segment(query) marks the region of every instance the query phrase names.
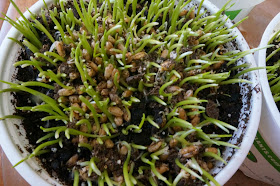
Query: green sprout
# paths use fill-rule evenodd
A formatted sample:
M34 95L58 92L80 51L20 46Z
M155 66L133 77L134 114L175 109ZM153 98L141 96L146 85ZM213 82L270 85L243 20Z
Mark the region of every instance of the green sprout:
M39 16L32 13L30 21L21 13L15 3L10 0L22 17L17 22L6 16L1 19L6 20L23 34L21 40L10 38L24 48L28 48L32 53L30 58L14 63L19 71L27 67L33 70L37 77L29 81L12 83L5 81L0 82L8 85L7 89L2 89L0 93L14 92L18 94L25 93L38 100L34 105L16 105L18 114L2 116L0 120L11 119L20 119L25 121L24 113L44 112L44 117L40 118L40 128L44 133L37 141L33 152L18 163L15 166L32 157L50 153L52 145L58 145L62 148L70 142L78 149L83 148L91 152L89 160L79 158L75 164L67 170L73 174L73 186L82 182L92 186L94 176L98 185L144 185L148 183L156 186L159 180L168 185L175 185L190 175L198 181L219 185L211 175L201 167L200 162L220 161L227 165L220 152L224 147L239 148L225 139L232 137L237 128L219 118L209 117L207 110L213 95L219 95L222 87L229 88L232 84L253 83L246 79L247 74L261 68L251 68L249 64L239 63L243 57L264 48L253 49L246 51L228 50L226 45L237 37L233 30L243 21L234 24L231 28L224 26L229 19L221 14L230 7L229 2L216 13L208 16L203 6L204 0L196 6L190 6L192 1L158 0L148 1L130 0L80 1L74 0L70 7L68 0L57 0L50 10L46 5ZM189 158L174 159L173 164L182 170L173 176L168 166L163 174L160 165L165 166L163 157L168 156L173 140L179 157L184 148L192 146L204 149L215 146L220 153L202 152ZM122 170L119 182L100 154L106 154L111 150L112 156L121 157L118 163ZM280 100L279 78L276 74L280 63L277 62L274 66L268 68L270 83L275 100ZM207 134L204 129L210 125L221 129L222 133ZM148 145L134 139L146 134L148 130L150 136L144 137L152 143ZM45 41L41 38L47 38L50 49L44 49ZM275 50L266 60L270 60L279 50ZM49 90L52 94L43 94L41 90ZM43 123L50 123L52 127L45 128ZM139 158L133 157L139 152Z
M278 46L279 40L279 31L277 31L269 41L268 43L270 47L271 45L272 47L272 52L270 53L269 54L267 50L266 63L266 70L269 83L269 84L273 98L276 103L280 101L280 97L279 80L279 72L278 74L279 68L279 60L274 58L278 53L279 55L279 50Z

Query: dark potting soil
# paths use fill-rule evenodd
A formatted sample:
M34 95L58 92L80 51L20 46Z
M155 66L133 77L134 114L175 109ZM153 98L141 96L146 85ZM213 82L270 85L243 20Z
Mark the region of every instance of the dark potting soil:
M206 108L206 114L220 120L231 124L236 127L238 127L238 120L240 116L240 111L242 107L240 88L238 84L221 86L215 94L211 94L211 90L209 89L199 94L200 99L204 99L208 100L208 104L204 105ZM69 158L76 154L79 154L79 159L83 159L86 161L90 159L91 153L87 148L79 148L74 144L72 142L72 138L69 140L64 137L63 140L63 148L60 148L59 145L54 145L48 148L54 153L44 154L38 157L44 167L52 176L57 177L64 183L70 186L73 182L72 170L67 169L66 163ZM17 110L16 114L24 117L25 118L22 123L26 131L27 137L32 148L36 147L36 141L46 134L39 128L42 126L46 128L64 125L64 123L51 121L45 122L41 121L41 118L46 116L46 113L36 112L27 112ZM148 100L142 100L141 103L135 105L131 110L132 118L131 123L140 123L143 113L153 115L159 124L161 118L160 111L164 110L164 107ZM111 171L116 175L121 174L122 166L117 164L117 160L125 161L125 156L121 157L117 151L117 149L109 149L98 145L94 150L100 159L106 159L106 161L100 161L106 164L99 167L110 167ZM133 133L129 133L129 135L121 135L113 139L113 141L127 141L128 143L133 142L140 145L148 145L152 142L149 137L159 132L155 127L151 127L151 125L143 125L143 130L141 134ZM36 105L34 97L27 93L18 92L13 94L15 99L14 101L16 106L32 106ZM32 80L35 78L32 74L33 70L29 68L19 68L15 79L22 80ZM202 128L206 133L210 134L214 133L219 134L225 133L222 130L212 125ZM174 161L178 152L176 152L173 160L171 154L169 157L169 167L173 167L174 172L180 171ZM132 153L132 160L134 160L136 168L140 166L139 157L139 152ZM45 94L49 91L43 88L42 88L36 89ZM178 185L184 185L184 178ZM164 132L157 135L164 136ZM20 56L24 59L24 53ZM124 124L129 126L129 123ZM197 185L197 182L192 184Z
M242 107L242 96L240 93L240 88L238 84L232 85L225 85L220 87L213 94L211 89L206 89L198 94L199 99L208 100L208 103L203 105L206 109L206 114L211 117L221 120L238 128L238 121L240 117L240 111ZM63 149L57 144L47 147L51 152L38 156L38 158L49 174L57 178L66 185L73 185L73 176L72 169L67 168L66 162L77 153L79 160L89 161L93 153L86 148L80 147L75 143L73 143L74 138L67 139L66 137L63 137ZM42 121L40 120L48 114L41 112L33 112L16 110L16 114L24 117L22 124L26 131L26 136L31 146L27 147L30 152L38 145L37 140L46 134L39 127L47 128L66 125L62 122L57 122L52 120L48 121ZM102 171L108 167L107 171L117 176L122 174L122 164L119 164L118 161L125 162L126 156L119 155L117 146L111 149L105 148L104 145L96 145L94 148L95 156L102 161L96 165ZM140 123L143 113L147 115L152 115L157 124L163 123L161 113L165 108L152 100L147 100L143 97L137 97L142 100L139 104L135 104L131 109L131 121L124 124L123 128L132 123ZM151 125L144 124L140 134L130 132L127 136L121 133L118 137L111 139L115 142L121 141L132 142L136 144L147 146L152 143L150 136L156 134L162 138L169 133L166 131L161 132ZM40 101L30 94L21 92L14 93L14 105L18 107L25 106L35 106ZM30 67L23 68L17 67L15 79L21 81L34 81L38 75L38 71ZM169 165L171 174L177 175L181 169L176 165L174 160L178 157L178 149L172 148L168 159L163 162L159 161L156 163L165 163ZM131 155L131 159L135 164L135 170L144 163L140 160L141 150L134 150ZM213 125L203 127L203 131L208 134L222 134L225 132L217 127ZM28 60L32 54L28 48L22 50L18 60ZM48 50L52 44L46 36L42 35L41 40L44 45L41 52ZM182 179L177 185L203 185L203 183L191 180ZM36 87L32 88L51 97L55 97L55 90L54 92L44 88ZM142 78L142 74L136 73L134 77L130 76L127 82L133 84ZM46 16L51 29L55 26L48 16ZM139 180L146 185L149 185L148 180L143 178ZM72 69L61 69L68 73ZM165 185L164 182L159 181L159 185ZM78 18L78 14L74 10L74 15ZM159 90L151 90L150 95L154 92ZM76 10L70 2L69 6ZM81 84L79 81L73 83ZM98 185L94 181L93 185ZM121 126L118 130L122 130ZM49 139L54 141L54 138ZM222 139L226 141L229 139ZM222 68L226 68L224 65ZM55 35L55 33L50 34Z

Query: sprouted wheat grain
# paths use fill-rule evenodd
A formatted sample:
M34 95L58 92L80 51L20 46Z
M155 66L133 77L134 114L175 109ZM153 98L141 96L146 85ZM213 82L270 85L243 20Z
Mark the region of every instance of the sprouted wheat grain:
M207 16L201 9L203 2L199 5L198 10L185 8L191 1L176 0L130 1L117 0L113 1L69 1L59 0L50 8L42 9L40 17L32 14L30 21L23 16L23 21L15 22L6 16L5 20L9 22L22 33L24 38L20 44L31 52L30 58L13 64L22 68L32 67L37 75L37 81L12 83L1 81L10 85L9 89L2 90L1 93L9 91L22 91L38 97L41 101L39 105L16 107L20 110L31 112L47 112L46 116L40 119L46 122L59 121L65 124L51 127L40 127L46 135L37 140L38 145L31 155L20 161L17 165L29 158L46 153L55 153L49 149L57 143L62 149L66 139L77 147L87 149L90 153L90 159L81 158L76 154L71 155L65 164L73 175L73 186L85 181L89 185L95 184L102 185L170 185L195 184L199 181L219 185L209 173L215 160L224 162L219 149L222 146L237 147L219 139L231 137L230 130L237 130L234 126L219 120L216 112L215 119L205 113L207 100L201 98L202 92L209 89L214 95L221 86L237 83L251 83L238 77L254 69L247 69L233 77L231 72L238 69L232 65L240 58L255 51L228 51L223 45L235 39L232 29L224 26L226 20L221 17L226 6L213 15ZM214 125L223 131L224 135L204 133L204 126ZM37 91L36 87L42 87L53 90L54 94L49 96ZM19 116L6 116L0 119L14 118ZM19 11L15 3L11 0L15 8ZM222 67L225 72L219 72ZM44 40L40 39L43 34Z

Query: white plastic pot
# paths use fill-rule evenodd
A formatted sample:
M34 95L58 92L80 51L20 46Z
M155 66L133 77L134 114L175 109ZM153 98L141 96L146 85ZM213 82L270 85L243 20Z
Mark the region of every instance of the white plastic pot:
M263 93L263 97L262 112L260 123L257 136L251 150L251 154L249 156L245 161L241 169L246 175L259 180L275 185L280 185L280 147L279 143L280 139L280 114L278 109L273 99L267 77L266 69L262 69L260 72L260 80ZM280 12L270 23L267 27L263 35L261 40L260 47L265 47L268 43L274 33L280 30ZM259 67L266 67L266 55L267 49L262 50L255 54L256 60Z
M258 77L258 71L248 73L248 79L254 83L252 85L242 84L241 88L243 99L242 98L243 105L240 116L238 129L230 140L231 143L237 145L241 148L239 149L226 148L223 154L223 158L228 161L227 167L220 162L217 162L213 171L216 180L221 184L225 184L237 170L244 160L253 142L259 123L261 108L261 95ZM0 122L0 142L3 149L12 164L15 164L28 154L25 147L28 146L28 140L25 139L25 132L20 125L20 121L8 119ZM13 64L17 58L19 46L12 42L8 37L20 38L20 34L16 29L12 28L8 34L1 47L0 62L0 80L11 81L14 70ZM43 169L35 158L33 158L15 167L25 180L32 185L59 185L58 181L48 175L48 173ZM13 113L13 107L11 103L12 96L8 93L5 93L0 96L0 116L8 115ZM226 47L233 49L237 48L243 51L248 50L249 48L245 40L237 28L232 31L238 36L235 44L230 44ZM208 1L205 0L202 12L206 8L210 13L218 12L218 8ZM252 55L248 55L239 63L249 63L252 67L256 66L255 61ZM30 8L31 12L38 13L40 8L44 6L41 0ZM196 0L187 6L198 6L200 0ZM0 84L0 89L7 88L6 84ZM226 24L227 27L231 27L232 23L228 21ZM29 17L29 13L26 11L25 16ZM248 100L248 95L252 95L250 100ZM49 4L52 0L45 1ZM20 129L16 128L19 126Z

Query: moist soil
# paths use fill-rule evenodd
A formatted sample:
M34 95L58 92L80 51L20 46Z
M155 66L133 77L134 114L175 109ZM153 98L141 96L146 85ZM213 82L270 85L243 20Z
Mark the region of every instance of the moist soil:
M206 108L206 114L209 116L231 124L237 128L240 115L240 111L242 107L242 96L240 93L240 88L238 84L220 86L215 94L211 94L211 90L207 89L198 95L200 99L204 99L208 100L208 104L204 105ZM38 157L44 167L52 176L57 177L61 181L67 185L71 185L73 182L72 170L68 170L66 163L73 155L78 154L79 158L89 162L91 153L87 148L79 148L74 144L72 142L72 138L69 140L64 137L63 140L63 148L61 148L57 145L54 145L48 148L54 153L44 154ZM21 111L17 110L16 114L24 117L25 119L21 122L26 131L26 136L31 146L27 148L31 151L37 145L36 141L42 137L46 134L39 128L42 126L46 128L65 125L63 124L65 123L52 121L44 122L40 119L48 114L41 112L37 112ZM104 159L104 165L98 165L101 167L108 167L111 172L115 175L119 175L122 174L122 166L118 164L118 160L125 161L126 156L122 156L117 153L117 146L112 149L108 149L101 145L94 147L94 150L98 158ZM164 107L152 101L143 99L140 103L133 106L131 110L132 118L130 122L125 123L124 127L132 123L140 123L143 113L148 113L154 116L156 122L160 124L162 119L159 113L164 110ZM144 124L142 134L130 133L127 135L121 135L113 139L114 142L121 141L133 142L140 145L148 145L152 142L149 137L160 132L153 125ZM36 106L36 99L28 93L18 92L13 94L14 96L14 102L16 106ZM36 73L31 67L23 68L18 67L15 79L22 81L33 81ZM174 160L177 156L178 152L173 148L167 161L171 170L177 172L181 171L174 162ZM214 133L218 134L222 134L225 132L213 125L202 128L206 133L210 134ZM139 157L141 152L137 151L133 151L131 159L135 161L135 170L140 166L142 162ZM55 96L52 92L44 88L33 87L34 89L50 96ZM168 132L162 132L158 135L163 138ZM20 58L24 59L26 56L24 52L22 52ZM184 181L187 181L183 179L178 185L185 185ZM149 184L148 181L142 180L144 183ZM186 183L196 185L199 183Z
M240 88L238 84L220 86L213 94L210 88L198 93L198 98L208 100L208 103L203 105L206 109L206 114L209 116L231 124L238 128L238 121L240 117L240 111L242 107L242 96L240 93ZM68 141L67 137L63 137L63 148L60 148L58 144L47 147L51 152L41 155L37 157L49 174L57 178L66 185L73 185L73 174L71 169L67 168L66 162L77 153L79 160L89 161L92 155L89 149L77 146L72 137ZM41 112L33 112L16 110L16 114L24 117L22 124L26 131L26 136L30 144L27 148L30 152L37 146L36 141L46 134L40 128L41 126L45 128L66 125L62 122L56 122L52 120L43 122L40 120L48 114ZM117 147L109 149L102 145L96 145L94 148L95 156L101 160L97 165L101 172L107 167L107 171L117 176L122 174L123 163L119 164L118 161L125 162L126 156L119 155ZM153 116L156 123L160 124L163 122L160 114L165 108L157 103L139 95L137 98L142 101L138 104L134 104L131 109L131 121L124 124L125 127L132 123L140 123L143 113L148 114ZM156 134L162 138L169 133L166 131L160 131L151 125L145 123L140 134L130 132L127 136L122 134L117 137L112 139L114 142L125 141L129 143L133 142L137 144L146 146L151 144L150 136ZM30 94L22 92L15 92L13 102L16 107L28 106L35 106L40 101ZM39 71L30 67L23 68L17 67L14 79L21 81L35 81ZM167 160L163 162L157 160L157 163L165 163L169 165L170 171L173 175L177 175L181 169L174 162L177 157L178 149L170 149L170 154ZM133 150L130 158L135 162L135 170L144 163L140 160L141 150ZM222 134L225 132L213 125L202 128L206 134ZM19 60L29 60L33 53L27 48L26 48L20 52ZM33 87L32 88L53 98L56 98L56 91L51 91L45 88ZM52 42L43 34L41 40L44 45L41 52L48 51ZM178 185L204 185L198 181L194 182L190 179L187 181L182 178ZM144 76L136 72L127 82L132 85ZM54 25L49 16L46 16L49 23L50 30L53 30ZM149 185L148 179L144 177L140 180L144 185ZM67 74L72 69L64 69ZM159 185L165 185L164 182L159 181ZM70 2L69 6L76 10ZM74 11L74 15L78 18L78 14ZM151 90L150 94L159 90ZM78 81L73 84L82 84ZM66 51L68 56L70 51ZM37 19L42 22L40 17ZM227 68L225 65L221 68ZM93 184L98 185L94 181ZM54 138L49 139L54 141ZM231 72L232 76L235 74ZM186 86L185 89L190 88ZM50 34L55 35L55 33Z

